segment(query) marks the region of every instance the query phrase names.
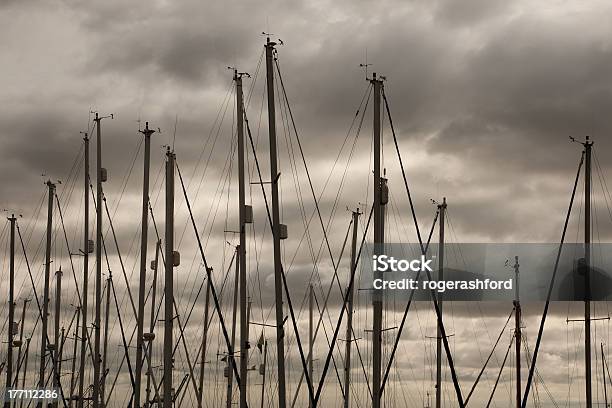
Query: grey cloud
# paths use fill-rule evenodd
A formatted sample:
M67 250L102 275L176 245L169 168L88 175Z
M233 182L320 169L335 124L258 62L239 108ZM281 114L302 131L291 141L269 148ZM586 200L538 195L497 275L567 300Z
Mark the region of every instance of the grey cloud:
M162 129L153 142L153 178L163 167L164 145L172 142L175 117L179 118L176 145L180 168L190 185L189 192L218 286L225 277L229 253L223 232L235 225L235 186L230 190L229 215L225 217L227 190L218 186L230 147L233 104L231 96L214 150L214 121L231 79L230 64L254 75L264 39L259 33L270 30L286 44L278 47L279 62L316 192L320 192L367 84L359 64L365 62L365 49L372 69L389 78L385 85L422 230L429 227L434 208L427 200L446 195L457 240L558 240L580 151L566 136L593 135L604 172L610 173L608 111L611 105L608 5L563 4L551 11L534 2L508 3L472 0L464 2L383 2L288 3L112 2L88 4L65 1L40 10L10 1L2 26L23 36L2 36L0 47L9 58L0 83L6 91L0 121L0 205L10 208L23 208L26 216L33 217L34 207L44 190L40 173L64 180L80 144L89 109L117 113L116 120L103 122L104 162L112 178L104 187L115 225L133 292L136 287L137 244L142 151L124 190L122 183L131 166L141 135L137 133L139 117ZM285 267L293 260L288 279L295 307L302 305L312 267L309 241L297 244L304 230L282 128L282 104L278 109L283 197L283 221L289 225L290 239L286 242ZM477 311L473 305L453 305L459 370L466 383L473 378L490 339L510 312L511 304L487 304ZM333 253L337 257L350 215L344 208L366 200L371 128L370 105L329 233ZM539 367L552 392L563 402L567 394L565 371L557 368L574 363L566 354L566 304L552 305ZM404 334L398 371L406 382L427 380L432 362L422 363L427 349L422 337L435 331L429 304L418 304L410 314L411 326ZM263 291L252 312L259 318L273 303L269 228L259 186L253 186L258 258L255 262L254 242L249 246L251 285L256 285L257 266ZM184 263L177 270L177 285L192 295L203 279L192 230L177 185L177 237L186 231L180 248ZM414 242L414 229L388 129L385 125L385 162L396 207L390 210L390 234L399 234L392 227L398 217L402 225L396 228ZM269 178L266 109L260 110L264 79L260 70L248 113L265 179ZM80 235L80 182L74 194L64 205L70 237ZM346 149L320 204L325 222L329 216L347 156ZM543 305L524 305L527 336L532 343ZM107 235L111 263L124 310L129 310L116 252ZM158 228L163 231L163 193L161 178L151 191ZM319 271L325 289L332 279L331 262L323 245ZM314 209L298 155L297 164L307 218ZM316 216L310 226L313 250L318 253L323 237ZM331 320L337 319L341 298L334 287L330 301ZM40 219L27 250L35 252L44 227ZM188 343L198 345L201 328L196 323L188 328ZM470 327L485 320L488 330L478 327L482 342L474 346ZM291 350L293 380L300 367L295 347ZM359 314L370 308L366 294L359 295ZM360 326L362 350L367 358L369 339ZM298 319L302 337L308 325L304 309ZM41 252L32 259L40 283ZM201 319L204 300L201 295L193 314ZM600 221L606 213L601 195L597 193ZM346 252L340 270L340 282L346 282ZM505 401L503 387L511 387L505 375L497 401ZM24 32L18 23L26 19L37 23ZM602 239L607 239L612 231L601 221ZM210 359L225 347L215 340ZM111 343L121 344L115 323ZM354 379L365 390L359 366ZM317 341L318 354L325 353L325 340ZM120 376L120 390L128 387L127 376ZM417 313L424 321L419 329L412 319ZM399 319L402 304L388 318ZM69 185L63 184L58 191L68 196ZM190 179L203 148L203 160ZM180 308L186 310L187 299L179 299ZM328 386L330 402L336 388ZM494 378L497 365L486 372ZM211 338L219 335L216 323ZM423 394L421 385L411 390ZM230 303L224 292L224 307Z

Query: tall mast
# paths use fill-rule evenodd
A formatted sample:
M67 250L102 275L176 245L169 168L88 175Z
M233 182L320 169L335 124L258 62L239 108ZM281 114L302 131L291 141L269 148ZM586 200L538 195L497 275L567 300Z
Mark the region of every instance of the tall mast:
M9 328L8 327L7 358L6 389L7 390L12 386L13 364L13 348L14 326L13 328L15 302L14 301L14 287L15 257L15 225L16 219L14 215L11 215L8 219L10 223L10 249L9 272L9 294L8 298L9 306L9 314L8 318ZM10 402L7 400L4 405L7 408L10 406ZM21 324L23 327L23 318Z
M382 80L376 78L376 73L373 73L372 81L374 92L374 115L373 119L374 139L374 181L373 185L374 191L373 213L374 223L374 249L375 255L383 253L384 237L384 207L382 189L387 187L381 177L381 113L380 109L381 103L381 98ZM372 382L372 408L380 408L381 404L381 397L382 335L382 317L383 307L381 290L373 290L373 320L372 341L373 345Z
M233 298L232 318L231 339L231 351L235 350L236 319L239 284L239 278L240 272L238 259L236 259ZM234 355L229 350L226 359L227 382L226 403L226 408L231 408L232 404L233 378L233 365ZM240 249L236 246L236 258L240 258Z
M82 307L81 311L82 317L80 357L79 374L78 399L78 408L83 408L84 404L84 395L85 391L84 387L85 373L86 346L88 335L87 327L88 309L88 300L89 296L88 292L89 252L90 254L89 233L89 166L89 141L88 134L84 132L84 224L83 247L82 251L83 257L83 276Z
M153 273L153 279L151 297L149 336L152 342L154 336L155 316L157 285L158 267L159 255L161 247L161 240L157 240L156 247L155 258L151 266ZM149 341L148 350L148 365L147 374L146 397L146 402L145 406L149 406L152 368L151 366L152 348L152 343Z
M585 377L586 395L586 408L592 408L591 364L591 319L590 302L591 298L590 275L590 264L591 224L591 154L593 142L589 140L588 135L584 144L585 150L585 257L585 303L584 307L585 325L585 367L586 373Z
M264 339L263 346L263 363L260 367L260 374L262 375L261 396L261 408L264 408L265 396L266 371L267 361L267 340Z
M603 346L603 343L600 343L601 350L602 366L603 387L604 395L604 407L608 408L608 397L607 390L606 371L606 367L607 363L605 358Z
M46 356L48 351L47 338L48 322L49 290L51 255L53 211L53 199L55 192L55 185L51 181L47 181L48 193L48 202L47 223L46 242L45 267L43 301L43 307L41 319L42 323L40 350L40 358L39 377L38 388L45 388L45 368ZM42 406L42 402L40 402L38 406Z
M106 389L107 367L109 324L110 310L111 286L112 274L109 270L109 275L106 281L106 285L105 316L104 332L103 341L102 364L100 392L101 396L101 405L104 407L106 404Z
M96 201L97 206L96 213L96 264L95 287L95 303L94 330L94 351L93 362L94 368L93 391L93 407L98 408L100 401L99 395L100 371L100 335L101 313L101 291L102 279L101 275L102 255L102 186L101 145L101 121L97 113L95 118L97 135L96 144L97 147L96 152Z
M173 352L173 305L174 293L173 289L174 245L174 179L175 153L168 148L167 152L166 171L166 202L165 239L165 283L164 294L165 298L164 331L164 349L163 356L164 364L163 397L163 408L173 408L173 384L172 380Z
M18 349L17 362L17 370L12 381L13 387L18 388L18 380L19 374L18 370L20 362L22 361L23 339L24 326L27 303L29 302L29 299L24 299L22 313L20 323L19 339L17 345ZM15 346L15 343L12 344Z
M276 318L277 368L279 408L286 408L286 400L284 334L284 327L282 283L282 273L280 239L280 226L279 205L278 182L280 175L277 168L277 150L276 137L274 87L274 53L276 44L268 38L265 47L266 53L267 93L270 162L272 209L272 222L274 254L275 311Z
M444 196L442 204L438 205L440 219L439 224L438 266L438 280L441 281L445 278L443 272L444 268L445 222L445 214L447 206L445 197ZM442 386L441 382L442 376L442 335L440 325L437 325L436 348L436 408L441 408L442 400ZM441 317L442 319L443 305L443 300L442 293L438 293L438 303Z
M60 343L58 355L57 360L58 358L58 368L56 372L57 372L58 382L58 388L60 383L59 378L61 378L62 366L63 355L63 351L66 339L65 328L66 327L62 326L60 332L61 332L60 339ZM55 402L54 406L58 407L59 406L59 402Z
M311 283L309 286L309 346L308 357L309 355L308 364L308 372L311 379L313 378L314 368L313 364L314 360L314 335L313 331L314 313L314 293L313 286ZM309 397L309 407L312 408L313 404L311 399Z
M239 239L238 256L239 266L240 316L240 408L247 408L248 353L249 345L248 339L247 284L246 261L246 233L247 213L245 191L245 149L243 111L244 107L243 98L242 76L246 75L235 70L234 74L236 85L237 134L239 186Z
M26 340L25 357L22 381L21 389L25 389L26 380L28 369L29 352L29 348L31 340L31 337L28 337ZM20 408L22 408L24 400L22 399L20 402Z
M354 286L352 286L347 298L347 322L346 333L345 356L345 365L344 392L345 396L344 401L344 408L349 408L350 404L350 380L351 358L351 344L354 340L352 335L353 331L352 325L353 309ZM358 229L358 221L360 213L358 208L352 213L353 221L353 225L351 251L350 273L355 270L356 266L357 237Z
M144 167L143 178L141 230L141 248L139 284L138 312L137 323L137 339L136 360L135 379L134 402L134 408L141 408L140 398L143 358L144 311L147 259L148 212L149 190L150 149L151 136L155 131L148 128L150 123L146 122L145 129L140 132L144 135L145 148L144 153Z
M252 301L250 297L249 297L247 301L247 323L249 322L251 317L251 313ZM250 335L250 326L251 325L247 324L247 339ZM250 349L250 345L249 343L249 347Z
M93 408L100 408L100 364L101 360L100 347L101 308L102 302L102 233L103 197L102 184L106 179L106 171L102 167L101 121L107 116L101 117L96 112L95 117L97 139L96 140L96 202L97 206L96 217L96 260L95 293L94 343L94 357L93 396Z
M210 279L207 279L206 293L205 297L204 324L201 353L199 384L198 401L198 407L201 407L203 398L204 390L204 375L205 363L207 347L207 342L209 322L209 314L210 298L211 284Z
M521 400L522 396L521 387L521 344L522 340L521 325L521 310L519 292L519 260L518 256L515 256L515 262L514 266L515 276L515 283L516 291L514 304L515 312L515 355L516 363L515 361L516 369L516 402L517 408L521 408Z
M77 305L76 316L76 323L75 328L73 334L73 349L71 367L70 390L70 396L68 404L69 408L72 408L73 404L73 398L75 386L76 365L77 357L77 349L80 324L81 308Z
M60 347L60 329L61 307L62 276L63 273L60 267L56 272L55 304L54 307L54 346L53 377L53 384L58 390L60 386L60 370L59 370L61 358ZM58 406L58 404L54 402L53 406Z

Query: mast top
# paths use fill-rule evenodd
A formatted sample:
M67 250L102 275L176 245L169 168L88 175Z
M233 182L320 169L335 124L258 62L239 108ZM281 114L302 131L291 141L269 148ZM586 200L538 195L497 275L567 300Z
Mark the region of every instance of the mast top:
M95 118L93 120L97 122L98 122L103 119L107 118L114 119L114 114L112 113L108 115L104 116L99 116L99 113L96 111L89 112L95 114Z
M270 33L262 32L262 35L266 35L266 47L270 47L273 48L277 43L270 40L270 36L274 34Z
M249 78L251 77L249 73L247 72L239 72L237 68L235 67L228 66L227 69L232 70L233 70L234 74L234 81L236 81L240 78L245 77Z
M382 84L382 82L386 80L386 77L381 75L377 76L376 72L373 72L372 75L372 79L371 77L370 82L374 83L377 82L381 84ZM363 64L362 65L363 67Z
M143 130L139 130L139 132L144 134L146 137L150 137L154 132L155 134L155 130L151 129L149 129L149 121L145 122L145 129Z

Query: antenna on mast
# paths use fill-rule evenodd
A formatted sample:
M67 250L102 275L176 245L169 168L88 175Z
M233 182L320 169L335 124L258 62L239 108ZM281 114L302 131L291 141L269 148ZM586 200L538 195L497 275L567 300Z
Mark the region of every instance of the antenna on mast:
M177 128L178 120L178 114L175 114L175 120L173 136L172 147L172 152L176 151L175 150L175 145Z
M365 78L368 82L371 78L368 78L368 66L372 66L374 64L368 63L368 56L367 47L365 50L365 63L361 63L359 66L363 68L364 68L365 74Z

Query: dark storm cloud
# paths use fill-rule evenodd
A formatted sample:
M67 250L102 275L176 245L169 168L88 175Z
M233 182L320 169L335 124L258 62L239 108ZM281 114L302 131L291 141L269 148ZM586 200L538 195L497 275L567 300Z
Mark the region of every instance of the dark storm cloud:
M485 0L471 0L459 3L452 1L444 1L437 1L433 11L435 18L439 21L454 26L472 26L482 22L486 22L504 15L511 7L511 3L498 0L489 1Z

